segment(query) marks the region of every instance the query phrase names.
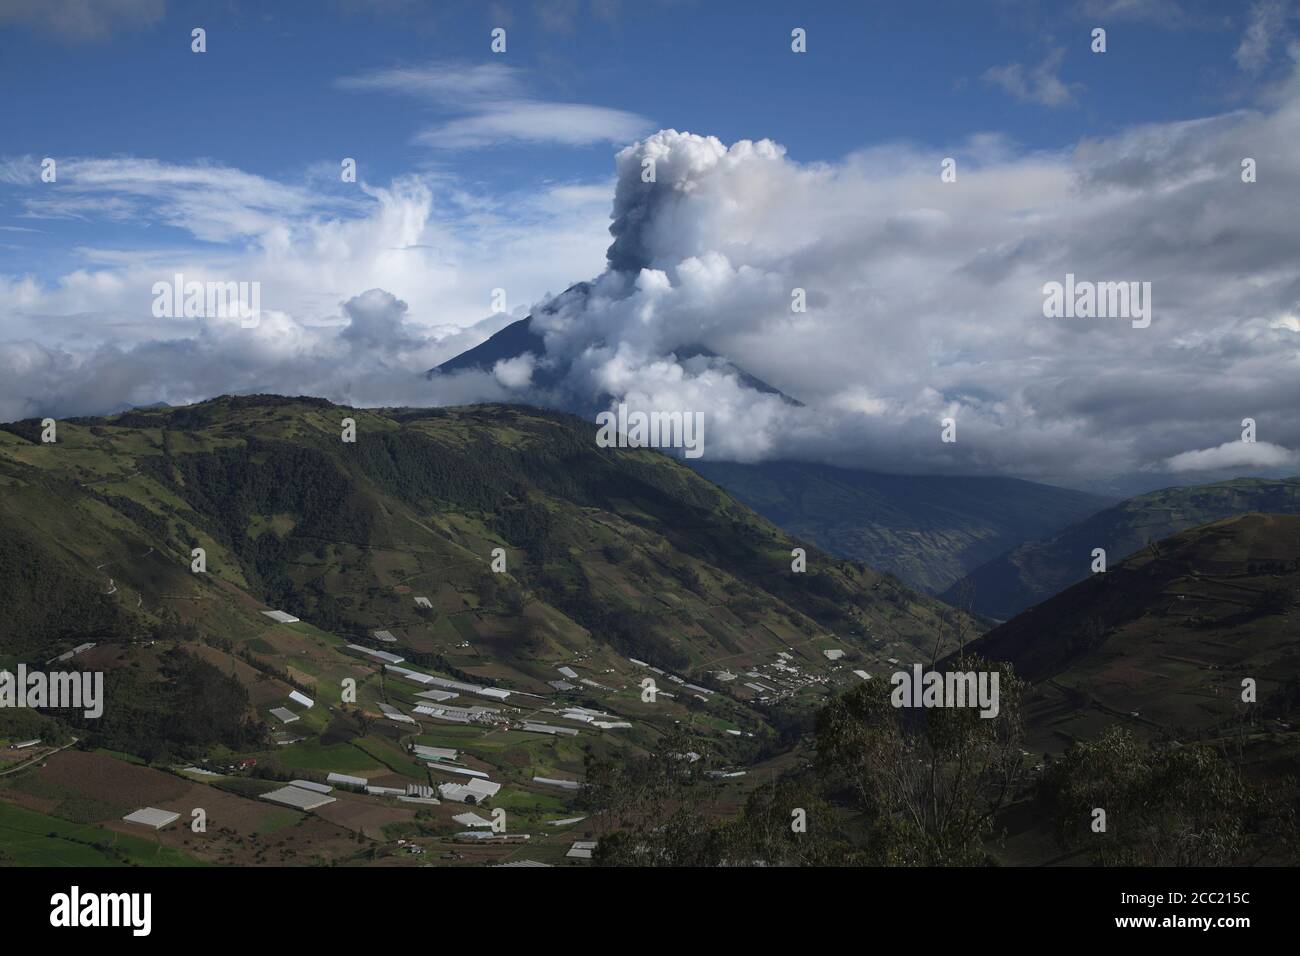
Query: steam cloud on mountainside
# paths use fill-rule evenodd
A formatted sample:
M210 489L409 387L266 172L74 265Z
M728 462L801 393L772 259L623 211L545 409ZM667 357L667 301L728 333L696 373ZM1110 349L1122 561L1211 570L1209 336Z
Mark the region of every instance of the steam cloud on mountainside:
M0 345L0 417L98 413L126 403L185 402L223 392L269 391L316 394L351 404L442 404L486 400L535 401L584 411L613 399L644 410L703 411L707 459L802 458L902 472L1008 472L1028 476L1166 469L1289 467L1300 444L1300 287L1294 275L1300 251L1291 208L1240 177L1241 157L1250 154L1265 177L1300 187L1300 81L1293 75L1270 112L1238 111L1202 120L1141 127L1067 153L1022 155L996 136L979 136L947 151L957 159L957 182L940 181L940 152L895 144L862 151L833 164L801 164L770 141L734 143L665 129L618 153L611 244L604 273L532 308L534 331L545 338L545 355L502 361L491 373L467 371L426 380L418 373L467 349L526 313L521 307L479 323L434 326L436 291L420 282L441 261L423 247L454 240L433 218L428 188L416 181L367 190L378 203L372 218L310 221L260 238L230 272L275 277L283 293L264 292L262 325L253 332L216 320L175 324L168 338L140 318L148 301L123 296L172 269L121 267L67 277L58 290L0 277L0 338L17 328L60 328L54 316L76 332L54 342L34 331ZM1124 319L1045 319L1042 287L1071 273L1085 280L1151 282L1154 320L1137 330ZM96 338L88 288L110 306L121 339ZM320 289L346 285L366 292L344 296L342 315L321 314ZM805 408L747 386L740 368L807 404ZM1236 441L1245 416L1258 421L1259 448ZM938 440L945 416L957 420L957 443ZM496 286L476 252L477 285ZM793 290L806 290L807 312L791 311ZM654 159L655 183L641 181L646 158ZM566 237L583 231L577 216L563 222ZM541 248L540 239L515 237L515 248Z
M839 167L797 165L773 142L722 144L717 139L664 130L620 153L607 272L535 309L532 330L545 336L545 363L566 373L543 397L571 408L608 395L644 410L704 410L707 457L747 460L792 456L899 471L1062 473L1077 470L1195 469L1208 457L1219 468L1289 467L1300 429L1285 409L1299 401L1300 326L1293 313L1297 291L1284 263L1298 252L1277 213L1240 181L1237 142L1248 139L1294 176L1298 165L1282 151L1283 129L1298 130L1295 99L1271 117L1240 113L1210 121L1138 130L1108 144L1083 144L1073 157L1007 158L1003 143L973 142L957 183L941 183L936 169L915 173L916 158L902 149L854 155ZM1069 272L1101 281L1152 281L1157 321L1143 330L1119 319L1045 319L1041 286ZM802 408L746 387L727 362L681 357L701 344L809 404ZM1249 445L1234 440L1244 415L1268 421L1273 445ZM1242 282L1242 242L1252 249L1258 283ZM519 367L498 367L498 383L520 390ZM957 420L958 443L940 443L940 419ZM805 290L808 312L791 311L794 289ZM641 178L646 159L654 160L655 183ZM1189 274L1184 255L1204 268ZM1256 219L1248 238L1242 216Z

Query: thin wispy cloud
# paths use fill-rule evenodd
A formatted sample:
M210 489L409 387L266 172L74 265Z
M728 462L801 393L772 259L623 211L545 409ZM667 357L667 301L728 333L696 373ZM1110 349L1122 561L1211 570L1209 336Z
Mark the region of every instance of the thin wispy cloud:
M487 103L477 115L454 119L446 123L421 131L416 137L417 141L436 148L451 149L484 147L513 143L552 143L575 146L605 142L625 144L645 132L649 124L645 118L629 112L584 104L525 101Z
M170 163L148 158L65 157L58 160L56 181L42 184L39 161L31 156L0 159L0 179L12 185L29 187L17 193L21 218L129 221L151 221L175 227L207 242L224 242L243 237L263 235L287 219L347 206L356 202L300 184L278 182L224 165L204 162Z
M1287 0L1259 0L1250 9L1244 34L1234 54L1235 61L1242 70L1252 74L1260 73L1270 62L1273 50L1287 43L1287 25L1289 10Z
M335 84L338 89L356 91L374 91L400 94L444 105L488 102L495 98L506 98L521 95L524 89L523 70L496 62L469 64L447 62L426 64L421 66L392 68L339 78Z
M121 30L134 30L152 26L161 20L166 12L166 0L31 0L0 0L0 25L21 24L71 43L89 43L105 41Z
M1083 15L1092 18L1118 22L1129 21L1144 21L1158 23L1165 26L1176 24L1185 19L1188 15L1182 4L1174 0L1084 0L1078 11Z
M983 74L983 81L1002 90L1019 101L1052 108L1066 107L1075 104L1076 94L1083 89L1081 84L1070 84L1061 79L1059 73L1066 52L1064 47L1058 47L1049 52L1045 58L1035 66L1029 67L1016 63L992 67Z
M526 71L496 63L474 64L434 63L416 67L393 68L340 78L335 84L339 89L357 92L379 92L417 98L449 118L418 131L414 141L437 149L471 149L513 144L553 144L577 146L606 142L624 144L647 132L653 126L648 118L623 110L591 104L550 101L529 92Z

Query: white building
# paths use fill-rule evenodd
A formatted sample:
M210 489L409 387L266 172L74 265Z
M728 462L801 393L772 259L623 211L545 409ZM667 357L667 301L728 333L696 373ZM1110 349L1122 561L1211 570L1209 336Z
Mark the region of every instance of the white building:
M260 799L287 805L303 811L309 811L336 801L336 798L315 791L294 786L287 786L260 795Z
M411 717L403 713L395 707L386 703L381 702L377 705L386 718L396 721L413 724L417 722Z
M344 645L349 649L372 657L390 664L398 664L403 662L404 658L390 653L371 649L364 646L349 643Z
M435 747L417 744L412 744L410 748L412 753L425 760L456 760L458 753L457 749L449 748Z
M501 785L487 780L474 778L463 784L459 783L446 783L439 785L439 792L444 799L456 802L479 804L494 797L501 790Z
M151 807L145 807L123 817L124 821L158 830L170 824L179 818L179 813Z
M567 853L565 857L583 859L591 859L593 852L598 844L594 841L575 841Z
M368 779L355 776L334 772L330 772L327 776L327 781L332 784L364 788L368 783Z

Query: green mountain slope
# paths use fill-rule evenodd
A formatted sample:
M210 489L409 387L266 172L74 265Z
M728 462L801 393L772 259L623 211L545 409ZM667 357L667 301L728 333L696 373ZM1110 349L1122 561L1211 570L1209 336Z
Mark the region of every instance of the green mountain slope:
M1004 862L1021 864L1122 862L1175 863L1179 861L1294 864L1298 851L1292 819L1300 754L1300 647L1294 638L1300 622L1300 515L1247 514L1200 526L1162 540L1024 612L974 642L974 652L1010 663L1032 683L1024 704L1024 749L1039 784L1003 815L1004 839L995 851ZM1112 825L1103 840L1090 830L1092 808L1105 807Z
M1300 618L1300 515L1247 514L1201 526L1157 542L1103 573L1096 574L1003 624L975 642L974 648L991 659L1012 661L1018 673L1034 681L1039 697L1031 712L1044 747L1070 739L1090 739L1117 720L1147 734L1184 739L1223 734L1249 709L1242 700L1243 678L1255 681L1257 697L1253 715L1264 730L1266 720L1287 719L1300 701L1300 648L1294 637Z
M572 417L520 408L481 407L444 411L358 411L312 400L218 399L197 406L62 423L56 445L23 439L21 424L0 435L0 467L10 488L3 515L27 541L11 550L26 552L39 537L42 560L78 568L80 581L130 591L140 602L116 601L117 613L147 620L170 609L163 602L215 581L340 633L363 635L370 627L419 623L401 588L423 583L463 590L467 607L501 610L517 589L601 631L600 641L680 666L739 649L761 632L774 642L835 632L860 641L877 632L919 634L948 610L865 568L813 553L807 574L790 573L792 539L674 461L654 452L598 449L590 426ZM506 548L509 574L493 577L491 600L478 600L494 547ZM206 547L209 577L188 574L188 554L193 546ZM350 416L358 423L356 443L340 441L340 420ZM684 609L666 622L661 611Z
M1110 500L1082 492L1015 479L991 477L897 476L797 462L750 464L698 461L695 469L779 526L830 551L857 560L894 575L909 585L936 594L988 559L1027 540L1044 536L1108 505Z
M980 566L944 593L943 599L968 604L976 612L995 619L1005 619L1057 593L1090 574L1093 548L1103 548L1111 565L1152 542L1193 527L1227 517L1254 511L1284 514L1300 514L1300 478L1278 479L1242 479L1207 485L1169 488L1132 498L1097 513L1043 539L1025 543Z
M739 817L719 827L702 820L686 827L673 809L626 813L623 839L602 841L599 850L617 862L635 864L650 846L660 859L685 865L826 864L854 866L1081 865L1293 865L1300 856L1294 817L1300 737L1294 722L1300 702L1300 649L1293 637L1300 618L1300 516L1251 514L1191 530L1162 542L1021 615L941 662L939 670L972 671L977 682L988 677L996 712L977 716L970 695L937 693L919 709L895 698L895 679L867 681L828 703L816 721L816 759L794 762L772 790L748 802ZM789 807L813 804L824 824L812 840L790 834L784 816ZM631 783L611 767L612 783ZM902 678L912 662L899 660ZM616 793L605 804L620 809Z
M116 826L124 812L107 781L163 808L187 765L208 765L219 777L185 778L211 801L230 800L231 836L199 854L223 862L276 862L254 838L269 808L257 795L290 779L343 771L395 788L455 781L406 752L411 743L455 749L459 766L489 775L504 788L489 804L509 810L514 827L538 835L529 852L563 859L564 838L548 821L574 816L574 794L533 778L582 780L588 758L651 753L669 736L688 733L704 767L733 771L782 755L827 694L861 682L854 670L880 671L889 657L926 658L973 628L972 620L874 570L807 547L807 572L791 571L793 539L686 467L654 451L597 448L594 426L575 418L521 407L483 406L444 410L356 410L318 400L256 396L58 423L58 442L43 445L34 422L0 429L0 666L41 662L94 642L58 666L104 671L107 697L101 720L55 711L0 711L0 741L41 736L43 748L81 741L58 754L0 751L0 801L82 824ZM433 844L453 838L460 803L415 808L384 795L343 793L338 803L297 817L294 833L320 826L285 862L350 861L371 841L399 834ZM460 682L446 706L491 709L465 720L417 711L432 680ZM395 654L409 674L385 667L375 652ZM355 421L356 442L341 441L344 418ZM567 728L569 734L526 729L530 721ZM194 548L205 551L206 572L191 570ZM494 548L505 554L505 573L492 572ZM284 610L301 621L277 623L268 610ZM294 690L315 700L310 709L288 698ZM285 725L271 712L280 707L296 719ZM513 851L483 848L484 861ZM179 833L164 844L189 850Z

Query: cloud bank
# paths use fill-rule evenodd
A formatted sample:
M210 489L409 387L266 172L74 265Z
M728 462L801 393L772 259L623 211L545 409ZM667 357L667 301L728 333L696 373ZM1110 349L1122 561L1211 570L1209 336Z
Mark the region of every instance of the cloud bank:
M586 409L622 400L634 408L704 412L706 458L804 458L899 472L1008 473L1037 477L1285 464L1300 443L1300 237L1294 226L1300 174L1300 81L1293 73L1262 108L1139 127L1053 153L1026 153L993 134L938 149L886 143L829 163L799 163L773 141L723 143L711 137L664 129L619 152L612 198L601 184L559 185L507 217L489 199L426 180L402 180L331 207L305 190L300 207L259 207L255 190L229 210L190 212L176 220L195 234L226 237L229 262L196 254L115 260L112 250L87 250L97 264L47 285L19 275L0 278L0 417L97 412L128 402L185 401L229 391L306 392L356 404L428 404L507 399ZM162 326L140 290L178 265L199 277L224 271L267 280L262 327L250 331L208 320ZM1151 282L1154 316L1148 329L1126 320L1044 318L1043 286L1071 275L1090 282ZM530 302L547 355L425 382L418 374L521 316ZM78 193L74 175L64 199L182 208L196 185L143 195L101 174ZM805 403L803 408L755 390L730 366L698 351L708 349ZM1233 444L1244 417L1258 421L1259 445L1243 457ZM481 321L492 288L509 292L508 312ZM435 213L434 193L459 206L454 222ZM594 274L596 278L556 297L540 294ZM941 160L956 158L956 181L942 180ZM956 421L956 443L940 441L945 418ZM1256 182L1243 182L1242 162L1254 159ZM497 96L499 78L484 76L485 96Z
M1300 132L1300 97L1293 77L1272 112L1238 112L1191 122L1146 126L1060 154L1016 156L1007 144L984 138L956 148L958 178L941 182L938 154L899 146L870 149L831 166L795 164L776 143L743 141L728 147L712 138L665 130L620 153L607 269L584 294L560 296L536 314L550 359L568 371L554 400L576 405L607 394L647 409L705 411L708 455L743 460L802 457L896 471L1008 472L1043 476L1147 470L1286 466L1300 442L1300 351L1295 206L1288 196L1300 180L1300 164L1286 144ZM1148 329L1122 319L1044 319L1043 286L1071 274L1092 282L1151 282L1155 317ZM703 345L808 404L803 409L752 390L715 363L679 360L694 345ZM1261 445L1231 444L1243 416L1260 421ZM1241 163L1248 155L1268 176L1244 183ZM956 420L957 442L940 442L941 420ZM807 312L791 311L796 289L806 296ZM647 161L654 161L655 182L643 182Z

